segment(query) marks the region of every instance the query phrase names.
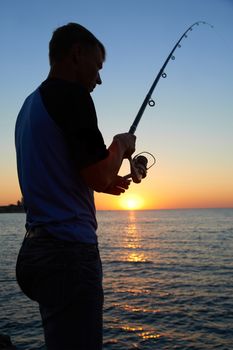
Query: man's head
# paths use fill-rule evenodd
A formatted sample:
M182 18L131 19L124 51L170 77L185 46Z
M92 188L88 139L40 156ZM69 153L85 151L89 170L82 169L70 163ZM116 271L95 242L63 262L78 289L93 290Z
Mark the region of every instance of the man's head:
M106 54L104 46L92 33L82 26L76 23L70 23L61 27L60 27L55 30L49 44L49 58L52 72L51 76L62 76L71 80L80 82L90 92L94 89L96 84L101 84L101 80L99 75L99 71L102 67Z

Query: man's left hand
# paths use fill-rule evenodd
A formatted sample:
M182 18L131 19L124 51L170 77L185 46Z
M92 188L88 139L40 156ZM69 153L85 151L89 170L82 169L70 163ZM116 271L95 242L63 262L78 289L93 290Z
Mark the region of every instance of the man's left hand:
M115 195L119 195L125 192L129 187L131 181L129 179L125 179L125 178L118 175L117 175L115 179L111 185L102 192L105 193Z

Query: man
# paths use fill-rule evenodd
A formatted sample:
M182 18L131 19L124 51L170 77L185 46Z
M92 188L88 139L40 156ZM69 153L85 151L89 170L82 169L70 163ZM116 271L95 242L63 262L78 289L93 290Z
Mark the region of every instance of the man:
M48 350L102 350L102 314L103 298L101 260L99 256L96 232L97 227L93 191L103 192L118 195L124 192L129 186L129 181L117 175L124 158L129 158L135 150L135 136L127 133L116 135L107 150L97 124L96 112L90 94L97 84L101 84L100 72L105 58L105 48L95 36L79 24L70 23L55 30L49 45L50 71L48 77L25 101L19 113L16 124L15 137L18 175L26 212L26 235L18 256L16 272L18 282L25 295L38 302L43 323L46 346Z

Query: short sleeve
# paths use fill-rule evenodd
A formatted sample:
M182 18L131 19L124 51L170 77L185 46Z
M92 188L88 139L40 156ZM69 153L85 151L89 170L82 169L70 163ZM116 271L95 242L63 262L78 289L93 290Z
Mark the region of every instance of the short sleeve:
M77 83L72 83L56 79L48 79L41 85L40 90L43 101L48 112L51 117L63 131L71 156L75 162L77 169L82 169L107 157L108 151L106 147L101 133L98 127L96 112L93 101L88 91L87 91Z

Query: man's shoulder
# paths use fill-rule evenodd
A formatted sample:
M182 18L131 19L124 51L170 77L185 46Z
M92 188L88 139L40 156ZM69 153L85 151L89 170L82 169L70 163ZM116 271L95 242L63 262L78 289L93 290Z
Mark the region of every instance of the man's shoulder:
M41 92L45 93L48 92L64 93L66 92L85 95L89 95L88 91L80 84L79 83L61 79L55 78L48 78L42 82L39 88Z

